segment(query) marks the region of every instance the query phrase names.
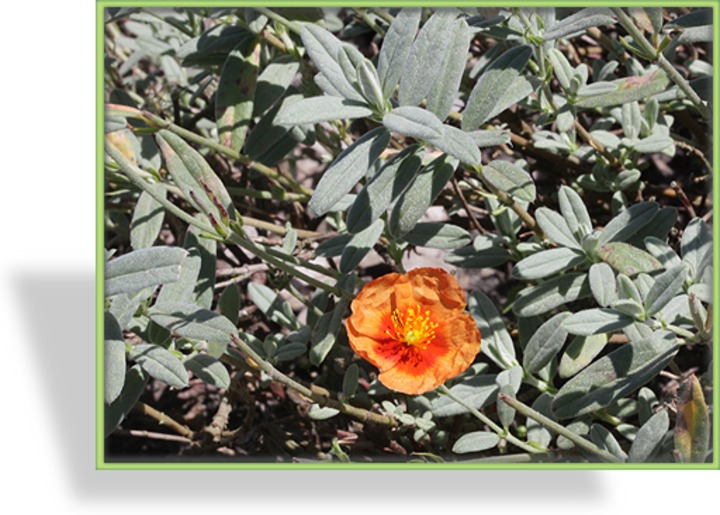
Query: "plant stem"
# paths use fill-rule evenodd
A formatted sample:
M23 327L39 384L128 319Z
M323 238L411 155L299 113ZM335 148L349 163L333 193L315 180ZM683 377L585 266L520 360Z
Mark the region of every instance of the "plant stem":
M534 420L549 429L566 438L574 443L579 447L601 458L606 461L614 463L621 463L624 461L612 454L598 447L591 442L580 436L521 402L505 394L499 394L498 398L516 410L521 414Z
M635 24L622 8L612 7L611 10L618 18L619 22L632 37L634 42L638 44L642 49L650 55L654 55L658 66L663 69L693 104L700 113L704 119L709 119L711 114L710 111L696 92L692 88L687 81L672 65L663 54L650 43L640 31Z
M249 358L256 364L258 368L264 372L274 380L283 384L289 387L315 402L321 405L336 409L341 412L354 417L364 422L369 422L394 427L399 425L398 421L393 417L381 415L370 411L347 404L330 397L325 390L314 386L308 387L292 379L278 370L260 356L246 343L241 339L231 335L231 339L244 355Z
M138 402L133 409L153 418L161 424L168 427L184 437L192 439L194 435L193 431L161 412L142 402Z
M547 451L546 449L537 448L532 446L527 443L520 440L494 422L488 417L476 409L464 402L463 400L456 396L443 384L438 389L438 391L444 394L468 410L475 417L488 426L502 438L516 446L530 453L543 453Z
M302 28L297 24L288 20L279 14L267 8L259 7L253 7L254 10L262 14L276 22L280 23L296 34L300 34Z
M366 9L353 8L353 10L372 30L381 36L385 36L385 31L375 23L375 21L370 18L367 13Z

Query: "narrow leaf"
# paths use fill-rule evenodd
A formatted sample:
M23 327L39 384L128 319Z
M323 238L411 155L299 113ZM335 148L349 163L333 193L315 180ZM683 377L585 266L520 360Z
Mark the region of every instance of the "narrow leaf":
M607 307L617 299L617 292L615 284L615 276L610 266L606 263L595 263L590 267L589 274L590 287L594 297L601 307Z
M392 233L399 237L410 231L416 224L421 217L443 190L453 174L458 164L456 160L446 155L437 158L423 168L409 187L399 198L391 214L389 226Z
M200 308L193 304L168 302L163 304L156 304L150 311L150 318L159 325L182 337L228 345L231 341L231 336L238 336L237 328L227 318L206 309Z
M452 249L464 246L470 244L472 240L471 235L463 228L444 222L429 222L427 223L419 223L410 231L403 236L403 240L413 245L433 248L446 249Z
M611 333L631 324L634 320L630 317L614 309L608 308L592 308L579 311L566 319L563 324L564 328L571 334L586 336L603 333Z
M398 83L401 74L416 35L422 12L421 8L404 8L397 15L388 29L379 53L377 71L383 88L383 92L386 98L390 97Z
M607 335L603 334L598 334L585 337L581 336L576 336L571 342L562 356L558 368L558 373L561 378L565 378L572 377L589 364L603 349L607 343L608 339Z
M228 371L222 363L214 357L204 354L196 354L184 360L184 367L206 383L224 389L229 388L230 384L230 377Z
M586 30L587 28L613 24L615 22L608 8L586 8L572 14L558 21L549 28L543 35L543 41L549 41L555 39L559 39L574 33Z
M134 250L151 247L159 235L161 230L164 219L165 211L161 204L153 197L149 193L145 191L141 193L134 211L130 227L130 241ZM161 189L160 192L165 198L166 194L166 189Z
M316 216L323 215L332 209L354 186L362 178L387 146L390 140L390 133L383 127L378 127L368 132L343 151L326 170L323 174L308 205L311 212Z
M685 269L684 264L676 267L668 269L663 273L655 277L655 281L645 297L645 305L648 316L651 316L657 313L665 307L677 294L681 292L683 284L685 281Z
M152 247L144 249L136 250L107 262L105 269L105 296L109 297L121 293L135 292L151 286L177 281L184 261L187 255L186 250L176 247Z
M563 321L567 319L571 314L568 312L562 312L554 316L541 325L533 335L525 348L523 359L523 368L530 373L535 373L539 371L553 359L557 355L564 344L567 337L567 332L563 325Z
M484 294L477 289L468 296L468 311L474 319L480 331L482 340L481 351L496 363L501 369L508 369L518 364L517 361L513 342L503 320L492 301Z
M659 68L645 75L628 77L609 82L597 83L601 85L602 89L590 87L582 88L578 94L578 100L575 105L581 108L596 108L613 106L645 99L665 90L670 83L666 73Z
M633 442L628 454L628 462L639 463L650 462L659 450L663 440L669 428L669 416L667 411L663 410L653 415L638 431Z
M300 35L308 54L317 68L334 89L346 99L364 102L362 95L354 89L339 64L338 56L342 43L327 30L312 23L308 23L303 25Z
M104 396L106 404L110 404L120 396L125 381L126 367L125 344L121 328L114 316L110 312L105 312L104 317Z
M547 312L560 306L591 295L587 273L568 273L561 276L552 278L538 285L526 288L519 293L513 305L513 311L518 315L524 317L536 316Z
M352 119L372 116L372 110L364 103L337 97L324 95L318 97L306 98L297 102L284 104L275 118L275 123L285 126L293 126L307 124L313 124L333 120Z
M529 46L524 45L509 49L489 65L478 79L469 97L463 114L462 129L468 131L476 130L489 119L493 112L507 108L510 104L505 105L502 99L529 60L532 52Z
M573 249L565 247L559 247L538 252L527 257L518 262L514 267L512 271L512 275L517 278L529 280L541 279L557 273L574 267L586 262L585 255Z
M553 411L559 420L574 417L598 410L635 391L656 376L676 354L678 349L671 334L665 331L658 331L649 338L628 343L601 358L564 384L556 395L553 405Z
M534 202L536 197L536 189L532 177L520 167L506 161L494 160L484 166L482 172L485 179L498 189L519 199L529 202Z
M462 454L482 451L496 447L500 440L498 434L484 431L477 431L475 432L467 433L458 439L453 446L452 451L458 454Z
M648 273L662 269L661 263L650 254L638 248L623 242L612 242L601 246L597 252L598 256L618 272L628 276L632 276L641 273Z
M593 229L590 217L584 202L580 195L571 188L563 185L558 192L558 198L560 211L567 224L570 231L576 238L581 238L587 234L591 233Z
M433 138L428 141L435 146L464 163L471 165L479 165L481 161L481 155L477 145L473 137L468 133L455 127L448 125L442 125L442 135L438 138Z
M361 262L363 258L367 255L378 240L384 228L384 220L377 220L367 228L355 234L348 243L342 253L340 264L340 271L344 274L348 273L355 269Z
M253 113L253 107L257 81L261 47L259 42L251 40L250 44L243 42L229 53L221 72L218 84L215 100L215 114L219 139L221 144L233 150L240 151L243 147Z
M291 330L299 329L299 324L288 302L283 299L272 289L262 284L251 281L248 285L248 295L250 299L260 310L264 314L272 321Z
M162 347L152 344L139 344L134 346L130 354L130 358L138 363L150 376L176 388L181 388L187 386L188 382L187 372L179 358Z
M564 218L558 213L548 208L540 207L535 212L536 221L547 237L555 243L578 250L582 250L581 245L573 234Z
M470 378L452 386L450 392L471 407L478 410L491 404L494 402L499 388L495 380L497 376L488 374L484 375L481 374ZM432 412L435 417L443 417L456 415L469 412L466 408L452 399L446 396L441 396L431 400Z
M706 404L702 386L697 377L691 375L681 389L677 406L678 412L674 439L679 458L683 462L701 463L705 461L710 442L711 428L708 408Z
M125 376L123 389L120 395L110 404L105 406L105 410L104 433L106 437L110 435L135 405L138 401L143 392L148 381L148 376L139 365L135 365L128 370Z
M412 145L389 159L363 188L358 195L348 211L346 223L349 232L356 233L367 228L384 213L412 183L420 168L422 161L421 152L423 148L418 145Z
M410 106L400 106L383 117L383 125L390 130L416 139L427 140L442 137L443 125L440 119L430 111L418 107Z

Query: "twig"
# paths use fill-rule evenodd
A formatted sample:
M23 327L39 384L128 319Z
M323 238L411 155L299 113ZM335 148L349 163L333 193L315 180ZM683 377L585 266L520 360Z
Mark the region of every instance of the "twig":
M482 234L486 234L488 231L479 223L467 202L459 186L455 177L452 177L451 181L455 192L461 202L472 225Z
M167 415L140 401L132 409L157 420L159 424L166 426L181 435L192 440L195 437L194 432L187 427L179 423Z
M530 453L536 454L546 452L547 449L534 447L520 440L510 433L506 431L494 422L487 416L471 406L455 395L443 384L438 389L439 392L447 396L468 410L470 413L488 426L502 438L503 438L514 445Z
M252 348L241 339L231 335L231 339L245 357L250 359L258 369L263 371L274 380L289 387L315 402L323 406L334 408L341 412L354 417L364 422L369 422L394 427L399 425L398 421L393 417L381 415L370 411L347 404L330 397L327 391L315 386L308 387L294 380L281 372L255 352ZM229 353L225 355L232 359L232 355Z
M678 196L681 202L688 212L691 218L696 218L697 216L694 207L685 193L680 184L675 181L671 181L671 186Z
M611 7L612 12L618 17L618 21L632 37L634 43L638 44L644 52L653 57L658 66L665 71L670 78L681 90L693 104L704 119L709 119L711 114L708 108L682 75L678 72L662 53L649 42L622 8Z
M566 438L574 443L579 447L601 458L606 461L614 463L621 463L624 461L605 450L601 449L591 442L538 412L519 401L505 394L499 394L498 399L504 402L516 410L523 415L534 420L549 429Z
M112 434L122 436L129 436L153 439L158 440L176 442L190 444L194 443L191 439L181 436L163 433L153 432L144 430L124 429L118 429Z

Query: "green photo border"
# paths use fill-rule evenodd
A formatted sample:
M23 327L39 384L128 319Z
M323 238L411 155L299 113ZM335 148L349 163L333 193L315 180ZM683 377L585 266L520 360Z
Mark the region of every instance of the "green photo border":
M720 317L717 309L712 311L713 334L713 463L608 464L602 463L530 463L522 464L500 463L313 463L282 463L214 462L187 461L179 462L157 461L142 461L122 463L105 463L105 456L103 383L104 379L103 353L104 331L104 149L103 145L104 107L103 95L104 75L104 9L116 7L250 7L260 4L264 7L348 7L348 1L328 0L292 1L288 0L268 0L254 1L232 0L202 1L193 0L98 0L96 6L96 255L96 470L340 470L435 470L439 469L458 470L610 470L715 470L720 469L720 401L717 386L720 382L720 362L718 358ZM591 5L602 7L704 7L712 9L714 33L712 62L714 70L720 72L720 45L718 34L720 23L720 0L699 0L686 5L679 1L586 0L582 2L575 0L530 0L522 1L510 0L492 1L484 0L443 2L439 0L357 0L350 3L357 7L587 7ZM720 224L714 223L712 228L713 242L713 302L716 307L720 298L720 257L715 250L716 244L720 239ZM719 80L713 82L713 135L718 135L720 124L720 95ZM714 170L720 169L720 153L714 144L712 160ZM712 188L713 200L720 198L720 181L713 180Z

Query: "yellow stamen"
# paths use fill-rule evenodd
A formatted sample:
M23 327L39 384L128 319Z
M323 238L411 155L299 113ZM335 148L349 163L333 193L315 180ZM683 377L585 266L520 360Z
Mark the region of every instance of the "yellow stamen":
M439 325L430 319L430 313L427 309L423 314L420 304L415 307L408 307L404 316L400 314L399 309L394 309L391 315L392 329L387 329L386 334L392 338L404 342L409 346L418 346L424 351L435 337L435 330Z

